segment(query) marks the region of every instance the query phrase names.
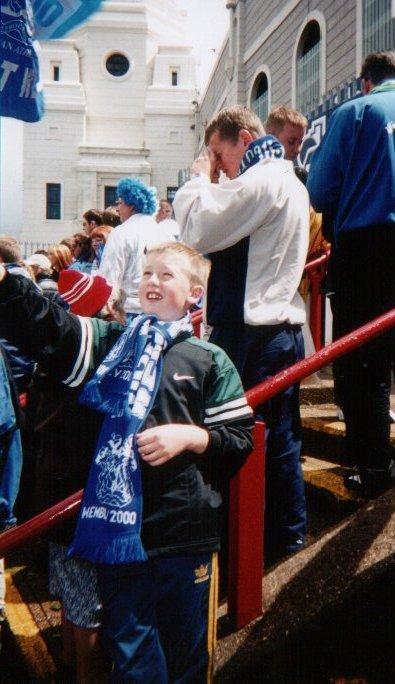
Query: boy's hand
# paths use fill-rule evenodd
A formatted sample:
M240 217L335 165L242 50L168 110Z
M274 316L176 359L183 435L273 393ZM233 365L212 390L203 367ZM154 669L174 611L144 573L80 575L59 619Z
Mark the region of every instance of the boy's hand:
M1 263L0 266L0 283L3 280L6 275L7 272L5 268Z
M140 457L146 462L153 466L158 466L173 458L186 450L194 451L196 453L200 454L204 452L208 444L209 438L208 432L202 428L194 425L167 424L148 429L137 435L137 442Z

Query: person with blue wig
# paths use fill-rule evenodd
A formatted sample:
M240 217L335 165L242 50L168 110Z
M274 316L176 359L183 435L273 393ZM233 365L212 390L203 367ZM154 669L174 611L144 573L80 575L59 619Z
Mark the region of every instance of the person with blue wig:
M128 319L141 312L138 296L138 289L141 278L143 257L149 248L162 241L161 234L154 216L157 210L157 202L156 189L145 184L141 179L125 177L120 180L117 187L117 209L122 223L111 232L105 246L99 270L99 274L106 278L114 287L122 288L126 294L125 309Z

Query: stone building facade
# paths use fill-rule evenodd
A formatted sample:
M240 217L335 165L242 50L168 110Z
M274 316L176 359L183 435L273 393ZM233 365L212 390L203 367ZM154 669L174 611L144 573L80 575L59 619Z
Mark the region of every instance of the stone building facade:
M297 108L310 118L328 103L327 110L336 103L336 93L347 83L347 97L356 94L358 86L356 79L363 57L372 51L395 48L395 3L391 0L266 0L228 0L226 4L229 11L229 32L196 112L196 153L202 148L205 125L215 112L224 106L238 103L250 106L265 120L269 110L276 105L283 104Z
M21 239L54 242L78 230L82 213L89 208L103 208L114 202L116 185L120 177L127 175L137 176L157 188L159 197L170 195L177 186L178 169L193 158L194 138L194 101L196 97L196 69L191 47L183 45L183 18L177 0L109 0L102 4L102 9L64 40L53 40L41 43L39 57L45 100L45 115L39 123L23 125L23 203Z

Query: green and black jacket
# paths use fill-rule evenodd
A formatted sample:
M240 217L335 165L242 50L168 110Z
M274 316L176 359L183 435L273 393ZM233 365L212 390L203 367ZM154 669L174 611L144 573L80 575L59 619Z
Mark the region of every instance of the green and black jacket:
M192 337L181 339L164 353L163 373L154 405L143 428L172 423L195 424L209 430L209 444L203 455L186 451L162 466L154 467L142 463L144 506L142 537L146 549L150 556L192 553L214 550L219 547L219 538L221 495L219 491L243 463L252 448L253 413L246 402L240 379L231 361L220 348ZM42 458L46 464L44 475L38 474L38 484L42 509L84 486L102 418L96 413L77 404L81 387L111 348L123 329L119 324L75 316L52 303L39 294L27 279L8 274L0 285L0 334L19 346L22 351L38 362L40 368L50 379L51 407L54 420L40 420L45 427L46 438ZM60 399L61 409L56 412L56 403Z

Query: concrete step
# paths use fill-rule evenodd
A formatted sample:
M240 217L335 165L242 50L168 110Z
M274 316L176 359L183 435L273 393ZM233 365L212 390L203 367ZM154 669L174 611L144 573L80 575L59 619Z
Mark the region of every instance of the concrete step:
M301 416L303 431L303 450L309 454L319 454L320 459L327 459L331 462L342 464L347 464L347 458L345 440L346 430L344 421L339 420L337 415L338 409L334 404L328 403L329 404L301 405ZM392 423L390 433L391 444L395 447L395 424ZM391 406L395 405L395 395L391 395Z
M322 377L318 374L313 374L301 382L300 389L300 404L309 406L319 404L325 404L332 403L334 399L333 388L333 380L330 378Z
M330 515L338 513L339 517L349 514L365 503L364 499L360 498L354 493L348 491L344 484L344 477L350 472L350 468L309 455L302 456L302 467L306 488L306 493L308 509L310 515L314 513L324 515L328 518L328 525Z

